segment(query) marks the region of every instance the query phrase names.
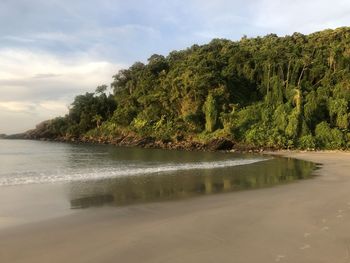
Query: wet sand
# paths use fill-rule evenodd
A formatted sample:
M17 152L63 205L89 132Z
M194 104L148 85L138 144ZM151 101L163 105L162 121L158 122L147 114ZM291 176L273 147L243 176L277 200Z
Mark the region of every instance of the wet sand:
M124 262L128 263L139 262L157 262L161 263L172 262L243 262L296 262L300 263L327 262L350 262L350 153L334 152L306 153L295 153L283 152L279 154L324 164L322 168L316 172L319 176L312 179L265 189L213 195L182 201L149 204L113 209L106 207L86 210L57 218L19 226L0 229L0 262L24 262L28 263L55 262Z
M62 184L35 184L31 185L9 186L0 188L0 233L3 228L13 227L34 222L65 216L76 212L76 210L69 209L69 202L63 197L67 195L67 188Z

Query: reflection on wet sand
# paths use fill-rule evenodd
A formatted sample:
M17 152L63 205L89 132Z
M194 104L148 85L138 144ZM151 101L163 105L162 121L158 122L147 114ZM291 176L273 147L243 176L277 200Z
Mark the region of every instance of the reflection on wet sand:
M72 182L70 185L70 200L71 208L85 208L110 204L108 205L121 206L139 203L178 199L191 197L200 195L259 188L282 184L311 177L311 173L315 168L315 164L308 162L287 158L275 158L263 162L246 165L227 168L174 172L163 174L157 174L141 176L129 176L102 180L79 182Z

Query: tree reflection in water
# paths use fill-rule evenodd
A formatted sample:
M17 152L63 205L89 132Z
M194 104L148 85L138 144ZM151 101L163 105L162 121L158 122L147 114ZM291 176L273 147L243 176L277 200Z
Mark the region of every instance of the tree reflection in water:
M254 189L273 186L279 184L283 184L312 177L312 171L316 168L315 164L309 162L288 158L274 158L269 160L252 164L226 168L188 171L175 172L149 175L128 176L101 180L74 182L70 182L70 200L71 208L85 208L97 206L108 205L120 206L140 203L179 199L208 194L237 191L247 189Z

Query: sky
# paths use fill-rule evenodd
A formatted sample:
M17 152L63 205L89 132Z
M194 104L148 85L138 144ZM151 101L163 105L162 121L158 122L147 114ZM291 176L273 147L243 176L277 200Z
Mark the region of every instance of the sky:
M183 49L195 44L204 44L215 38L238 40L244 35L252 37L275 33L281 36L298 32L306 34L324 29L350 25L350 1L345 0L185 0L20 0L0 0L0 133L17 133L33 128L40 122L67 113L70 104L76 95L93 91L98 85L111 83L113 75L137 61L146 62L148 57L155 53L164 55L173 50Z

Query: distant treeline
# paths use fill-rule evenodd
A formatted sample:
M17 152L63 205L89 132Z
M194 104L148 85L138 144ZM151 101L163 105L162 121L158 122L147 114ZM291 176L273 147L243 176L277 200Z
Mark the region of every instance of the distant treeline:
M284 37L271 34L264 37L250 38L244 37L239 41L216 39L205 45L195 45L185 50L171 52L165 57L161 55L152 55L146 64L137 61L130 68L121 70L113 77L112 94L107 95L109 87L104 85L97 88L95 93L88 93L76 97L67 115L46 122L38 126L33 134L37 137L56 138L79 138L83 137L98 138L113 138L124 134L170 141L190 140L204 142L219 138L224 138L237 144L252 147L292 148L309 149L344 149L350 146L349 115L350 87L350 27L346 27L305 35L298 33Z

